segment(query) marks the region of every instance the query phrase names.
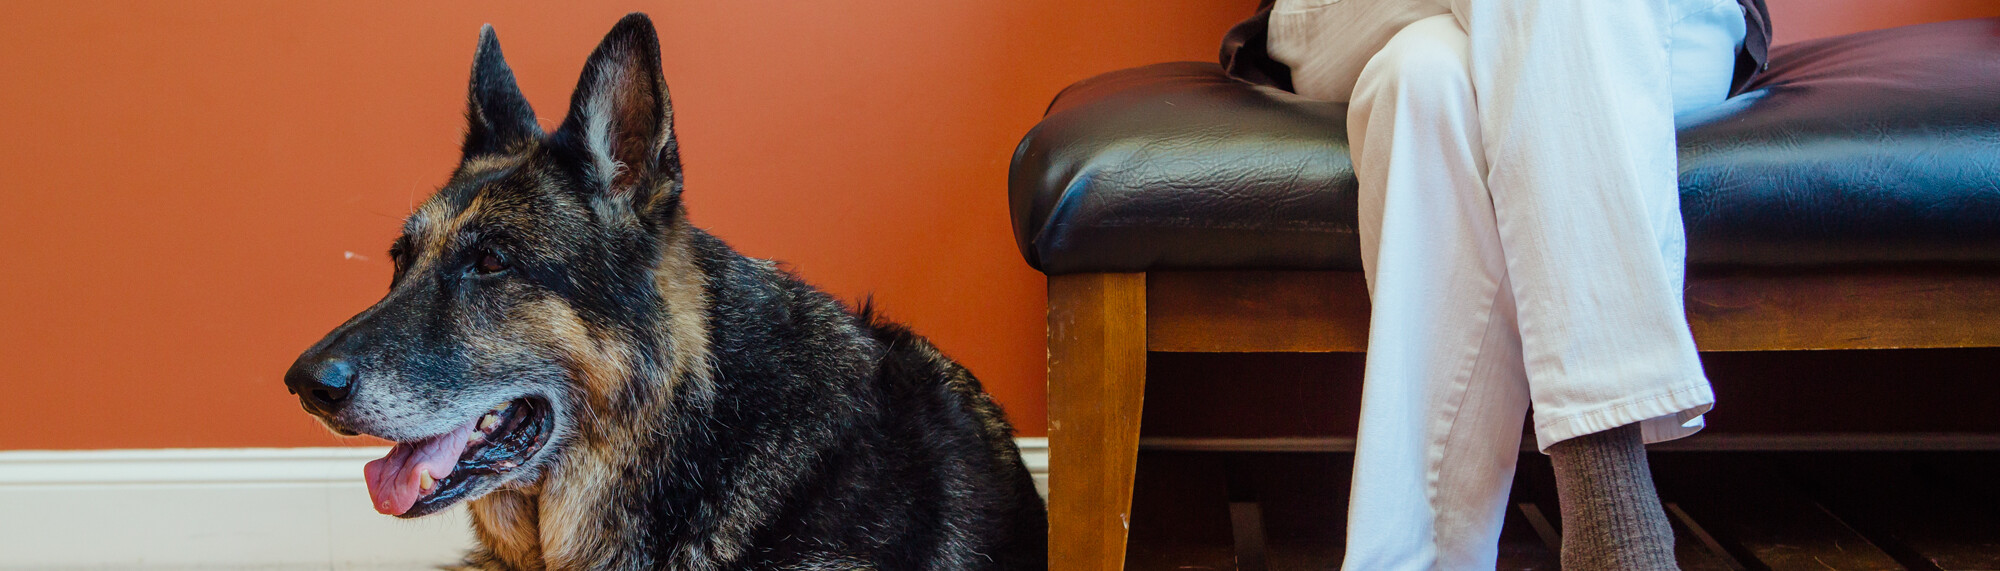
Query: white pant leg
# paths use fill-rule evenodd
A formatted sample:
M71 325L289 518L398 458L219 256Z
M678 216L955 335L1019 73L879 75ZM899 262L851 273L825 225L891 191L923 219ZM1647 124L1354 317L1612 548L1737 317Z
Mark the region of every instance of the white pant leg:
M1349 101L1358 76L1373 54L1377 52L1396 34L1411 23L1424 18L1449 13L1449 4L1444 0L1276 0L1270 14L1266 49L1272 57L1288 66L1294 91L1311 97L1332 101Z
M1355 168L1360 181L1360 234L1373 305L1344 569L1438 569L1493 568L1498 535L1529 401L1513 304L1492 204L1485 188L1486 164L1467 59L1467 35L1450 15L1421 19L1398 32L1361 71L1349 109L1349 129Z
M1363 252L1375 305L1352 504L1347 569L1491 568L1529 388L1513 303L1518 286L1509 287L1510 260L1501 235L1507 212L1494 210L1486 159L1495 143L1482 137L1486 95L1473 86L1471 44L1461 16L1411 24L1370 59L1354 90L1349 124L1357 173L1361 179ZM1694 109L1722 101L1744 25L1733 1L1675 0L1664 19L1670 30L1674 110ZM1669 179L1639 191L1650 233L1637 249L1657 248L1658 266L1671 283L1673 321L1684 335L1679 306L1681 240L1670 131L1663 136ZM1589 159L1598 153L1567 148L1561 139L1515 142ZM1296 37L1288 54L1274 13L1273 53L1283 59L1300 49ZM1309 78L1342 74L1340 69L1299 69L1311 61L1286 61ZM1649 386L1641 379L1621 385L1645 398ZM1349 0L1348 12L1376 9L1360 0ZM1340 20L1327 14L1307 12L1293 17ZM1571 228L1568 237L1590 237L1589 228ZM1707 392L1696 362L1693 379ZM1309 97L1316 82L1298 84ZM1568 166L1588 171L1587 159ZM1653 429L1649 441L1664 437Z
M1452 12L1468 36L1469 67L1478 102L1481 143L1489 165L1486 182L1495 209L1501 247L1516 302L1538 443L1543 450L1560 440L1638 422L1648 442L1690 435L1714 400L1686 324L1682 301L1684 238L1678 206L1671 47L1677 7L1695 3L1663 0L1452 0ZM1720 52L1711 56L1718 64L1734 61Z

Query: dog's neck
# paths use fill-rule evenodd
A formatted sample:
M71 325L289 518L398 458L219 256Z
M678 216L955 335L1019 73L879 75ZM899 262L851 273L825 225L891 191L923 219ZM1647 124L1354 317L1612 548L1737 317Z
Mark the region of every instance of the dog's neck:
M530 489L501 489L468 503L476 535L482 546L469 557L467 563L474 569L546 569L541 542L538 504L539 484Z
M673 433L671 408L677 403L690 406L713 397L715 391L710 366L708 327L708 277L699 263L696 245L700 232L681 219L670 225L653 278L662 301L658 309L662 321L647 350L665 354L614 368L623 372L622 379L582 383L594 414L576 419L576 430L563 451L563 461L547 471L532 485L497 491L470 503L475 530L484 548L472 556L470 563L505 569L587 568L620 546L641 545L624 537L638 532L633 521L615 512L614 496L622 489L617 482L632 457L619 451Z

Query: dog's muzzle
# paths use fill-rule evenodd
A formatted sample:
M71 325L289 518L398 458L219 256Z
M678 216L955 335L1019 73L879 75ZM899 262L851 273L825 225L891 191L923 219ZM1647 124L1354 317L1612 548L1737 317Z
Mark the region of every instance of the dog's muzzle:
M348 398L354 391L358 375L354 366L343 357L319 352L310 352L295 362L284 376L288 391L299 396L303 405L308 411L323 417L332 417L348 402Z

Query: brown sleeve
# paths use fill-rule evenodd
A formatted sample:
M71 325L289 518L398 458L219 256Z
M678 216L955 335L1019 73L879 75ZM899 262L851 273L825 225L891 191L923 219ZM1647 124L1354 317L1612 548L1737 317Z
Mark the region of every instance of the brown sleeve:
M1765 0L1738 0L1744 11L1746 22L1746 33L1742 47L1739 52L1731 94L1735 95L1748 86L1753 78L1768 67L1768 56L1772 35L1772 26Z
M1225 35L1220 54L1220 62L1229 75L1237 79L1255 84L1271 86L1290 91L1292 87L1289 68L1283 64L1271 58L1266 48L1270 13L1275 0L1263 0L1256 14L1232 27Z

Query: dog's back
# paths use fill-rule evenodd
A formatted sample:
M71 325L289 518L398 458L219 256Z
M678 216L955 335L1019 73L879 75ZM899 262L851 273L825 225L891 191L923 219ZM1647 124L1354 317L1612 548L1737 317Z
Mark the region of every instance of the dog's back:
M680 514L737 520L721 527L746 529L741 568L846 568L849 564L882 569L1045 569L1046 519L1043 503L1012 439L1013 430L996 404L969 372L908 329L876 318L867 307L857 314L770 264L738 256L721 243L705 236L698 248L710 285L710 352L714 356L715 396L705 409L677 412L683 430L657 482L682 492L661 499L659 524L670 536Z

